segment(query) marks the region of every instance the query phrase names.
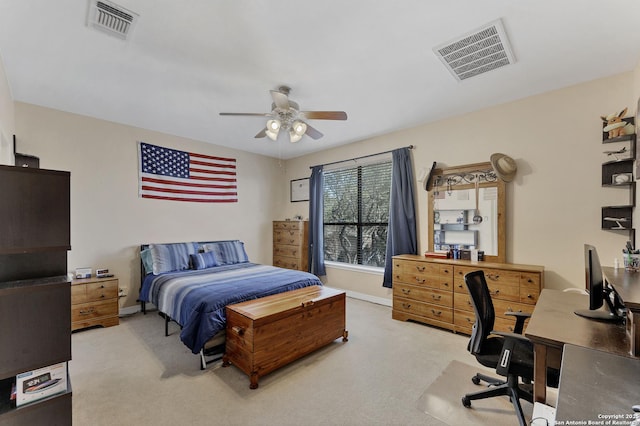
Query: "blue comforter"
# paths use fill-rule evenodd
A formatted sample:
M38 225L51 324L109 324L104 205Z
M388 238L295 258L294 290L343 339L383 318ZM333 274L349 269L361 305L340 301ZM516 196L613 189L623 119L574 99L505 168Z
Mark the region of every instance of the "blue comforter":
M153 303L160 311L168 315L182 327L180 339L196 355L209 339L226 327L226 316L225 307L231 304L314 285L323 285L318 278L310 273L251 263L241 263L198 270L189 270L146 276L140 292L140 300Z

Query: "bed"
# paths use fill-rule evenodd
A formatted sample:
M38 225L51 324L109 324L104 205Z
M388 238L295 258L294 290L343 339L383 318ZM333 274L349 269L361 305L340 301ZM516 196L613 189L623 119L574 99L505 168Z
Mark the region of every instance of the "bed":
M224 350L224 333L226 326L225 306L232 304L323 283L316 276L309 273L250 262L241 240L194 242L142 245L140 253L142 268L142 278L139 297L142 311L146 313L146 303L152 303L165 318L165 335L168 321L175 321L181 328L180 339L193 353L201 355L201 368L206 368L205 356L219 358Z

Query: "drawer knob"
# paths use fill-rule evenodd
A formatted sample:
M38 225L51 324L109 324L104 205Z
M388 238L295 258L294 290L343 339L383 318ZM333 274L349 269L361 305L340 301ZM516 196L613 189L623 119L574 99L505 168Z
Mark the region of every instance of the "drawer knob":
M425 271L425 267L423 266L416 266L416 268L419 272L423 272Z
M527 297L527 298L532 299L533 297L533 295L532 294L528 294Z
M463 288L462 284L460 284L459 283L458 288Z
M529 282L527 283L533 283L533 280L531 279L526 280Z
M408 309L411 307L411 304L406 303L402 303L403 308Z
M437 316L441 316L442 312L443 311L437 311L433 309L431 310L434 315Z
M492 292L489 292L493 295L497 295L499 294L499 290L496 290Z
M106 287L103 285L101 285L100 288L103 289Z
M241 336L244 335L245 331L242 327L237 326L233 326L235 327L232 327L232 331Z
M415 277L416 282L420 283L421 284L425 282L427 280L423 279L418 278L420 277Z
M105 295L103 294L101 294L100 298L105 298Z
M432 295L432 299L435 300L441 300L442 296L440 295Z
M447 269L444 270L445 273L449 273L449 270Z
M492 280L496 281L498 280L500 276L497 274L490 273L486 275L488 276L487 277Z
M407 289L403 288L402 291L403 293L408 295L409 293L410 295L411 290L409 289Z
M473 321L471 319L467 317L466 320L469 324L470 323Z
M442 284L446 287L448 287L448 282L443 282Z

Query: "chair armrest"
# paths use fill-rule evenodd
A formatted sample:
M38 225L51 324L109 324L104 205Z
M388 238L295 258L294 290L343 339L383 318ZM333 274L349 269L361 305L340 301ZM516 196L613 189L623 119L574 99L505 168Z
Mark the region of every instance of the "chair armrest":
M514 316L519 317L530 318L531 316L531 314L526 312L517 311L508 311L504 313L507 316Z
M491 331L491 334L498 335L503 337L506 339L523 342L530 342L530 340L526 337L520 334L508 332L498 331L493 330L495 331Z
M521 312L517 312L509 311L504 314L508 316L512 316L516 317L516 323L514 327L514 333L521 334L523 334L524 324L524 323L526 319L531 317L531 313Z
M498 331L493 331L490 333L504 337L504 341L503 346L498 363L496 367L496 372L501 375L506 377L510 372L510 364L515 346L519 343L526 343L531 344L531 341L526 337L520 334Z

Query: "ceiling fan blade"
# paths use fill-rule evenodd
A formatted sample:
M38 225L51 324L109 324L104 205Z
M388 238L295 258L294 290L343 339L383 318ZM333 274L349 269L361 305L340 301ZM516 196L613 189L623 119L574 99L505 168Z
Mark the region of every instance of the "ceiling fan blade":
M313 139L316 140L321 138L322 136L323 138L323 134L311 126L307 124L307 128L305 133Z
M346 112L342 111L300 111L307 119L316 119L337 120L347 120L347 116Z
M254 138L262 138L266 137L266 134L267 128L262 129L259 133L254 136Z
M271 90L271 94L273 101L276 106L277 107L283 109L289 109L290 107L289 101L288 99L288 95L279 91Z
M218 115L225 116L271 116L271 113L236 113L226 112L222 112Z

